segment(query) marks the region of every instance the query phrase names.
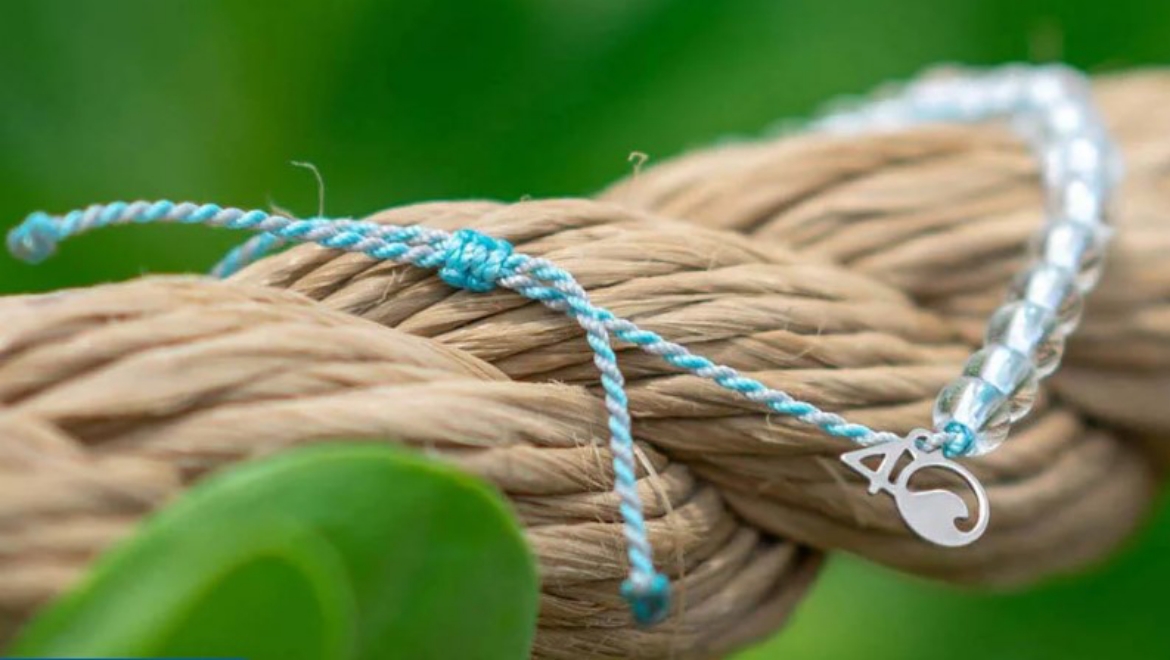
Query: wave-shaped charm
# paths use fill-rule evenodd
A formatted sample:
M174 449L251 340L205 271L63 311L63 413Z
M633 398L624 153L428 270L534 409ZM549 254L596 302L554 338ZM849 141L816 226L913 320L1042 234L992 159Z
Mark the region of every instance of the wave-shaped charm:
M912 432L900 440L855 450L841 455L841 461L868 479L870 495L884 491L892 496L899 511L908 527L925 540L946 547L960 547L972 543L982 536L989 522L990 510L987 495L981 484L967 469L943 456L941 451L923 449L920 444L930 436L930 431L920 429ZM975 495L979 511L973 515L962 497L948 490L938 489L915 491L909 488L910 479L917 472L930 469L951 471L965 481ZM909 455L911 461L892 478L893 472L904 455ZM863 460L880 456L880 462L872 470ZM972 519L975 523L968 529L959 528L958 521Z

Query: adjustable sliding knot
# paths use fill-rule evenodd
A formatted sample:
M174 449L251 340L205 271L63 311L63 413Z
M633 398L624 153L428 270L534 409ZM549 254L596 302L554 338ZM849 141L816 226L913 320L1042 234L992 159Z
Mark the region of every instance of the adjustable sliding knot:
M513 253L513 247L508 241L495 238L471 229L462 229L457 231L445 242L441 268L438 273L440 278L451 286L475 292L486 292L494 289L498 280L506 274L508 269L507 262Z
M53 254L60 239L58 227L52 216L43 212L36 212L29 215L24 222L9 232L7 238L7 248L12 255L25 262L34 264L45 260Z

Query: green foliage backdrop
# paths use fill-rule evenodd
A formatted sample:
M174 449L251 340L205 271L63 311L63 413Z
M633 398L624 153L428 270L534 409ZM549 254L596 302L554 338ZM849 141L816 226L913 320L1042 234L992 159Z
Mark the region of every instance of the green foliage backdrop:
M436 198L545 196L588 193L628 172L627 154L637 149L657 159L728 136L757 133L779 117L803 115L834 95L857 92L939 61L982 63L1059 57L1097 72L1164 61L1170 52L1170 4L1145 0L886 0L544 0L129 1L1 0L0 10L0 219L12 225L33 209L64 210L96 200L169 197L254 206L277 204L305 215L316 211L316 187L309 173L288 166L290 160L311 160L325 175L327 214L361 214L394 204ZM1167 657L1170 639L1160 616L1162 592L1170 582L1170 519L1164 513L1135 547L1096 573L1016 595L975 595L919 583L849 559L837 559L787 632L746 658L998 658ZM183 228L133 228L77 240L61 257L35 270L0 258L0 292L40 290L164 271L204 269L237 237Z

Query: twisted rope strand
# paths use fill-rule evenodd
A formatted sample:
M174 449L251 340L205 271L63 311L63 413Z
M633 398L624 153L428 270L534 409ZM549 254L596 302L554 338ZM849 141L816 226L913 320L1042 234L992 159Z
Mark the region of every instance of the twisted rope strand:
M683 370L766 406L775 412L865 446L897 439L897 434L876 431L820 409L708 359L593 304L582 286L567 272L547 260L513 252L510 244L467 228L453 233L420 226L394 226L350 219L295 219L262 211L164 201L99 204L58 216L35 212L8 234L7 248L16 257L34 264L52 256L61 240L107 226L161 222L192 224L259 232L258 236L231 253L217 270L228 273L258 251L286 242L310 242L329 248L364 254L372 258L437 270L441 279L453 287L482 292L501 286L573 318L585 332L603 388L615 474L615 493L619 496L630 569L621 591L639 624L648 625L664 619L670 608L670 581L654 568L641 502L636 487L636 464L625 383L609 338L613 335Z

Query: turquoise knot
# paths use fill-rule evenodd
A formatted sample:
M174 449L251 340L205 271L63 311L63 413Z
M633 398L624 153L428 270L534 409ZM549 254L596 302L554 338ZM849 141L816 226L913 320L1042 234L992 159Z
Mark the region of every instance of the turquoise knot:
M495 238L471 229L461 229L453 234L445 247L442 264L438 274L443 281L454 287L476 292L486 292L494 289L498 280L507 273L507 259L512 256L513 247L508 241Z
M43 212L36 212L29 215L24 222L9 232L7 236L7 248L13 256L25 262L34 264L45 260L55 252L59 238L57 226L51 216Z
M952 421L944 427L944 431L953 437L943 445L943 454L948 458L957 458L966 455L974 446L976 440L976 436L973 430L966 425L956 421Z
M621 594L628 603L637 623L642 626L651 626L665 619L670 610L670 583L666 576L660 573L655 573L649 582L637 583L631 579L624 580L621 587Z

